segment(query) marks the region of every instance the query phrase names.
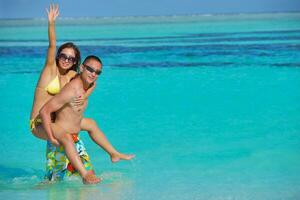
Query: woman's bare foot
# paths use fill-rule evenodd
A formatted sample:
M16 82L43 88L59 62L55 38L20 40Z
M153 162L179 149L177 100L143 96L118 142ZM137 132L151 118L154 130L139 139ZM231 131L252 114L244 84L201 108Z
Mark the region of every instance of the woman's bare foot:
M101 180L100 178L96 177L93 171L88 171L86 175L82 178L83 183L86 184L96 184L100 182Z
M114 153L110 155L111 159L111 160L113 163L117 162L121 160L130 160L134 158L136 156L134 155L129 155L118 153Z

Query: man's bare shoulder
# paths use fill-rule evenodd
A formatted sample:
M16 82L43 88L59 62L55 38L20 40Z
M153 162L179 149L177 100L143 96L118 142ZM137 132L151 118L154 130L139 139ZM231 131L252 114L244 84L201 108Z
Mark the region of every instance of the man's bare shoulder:
M83 88L82 87L82 81L78 75L77 77L76 77L73 79L68 83L69 85L69 87L71 87L75 89Z
M73 79L69 82L62 88L61 93L70 93L68 94L72 93L74 94L78 92L75 92L79 90L78 89L82 88L82 84L81 80L76 77L76 78Z

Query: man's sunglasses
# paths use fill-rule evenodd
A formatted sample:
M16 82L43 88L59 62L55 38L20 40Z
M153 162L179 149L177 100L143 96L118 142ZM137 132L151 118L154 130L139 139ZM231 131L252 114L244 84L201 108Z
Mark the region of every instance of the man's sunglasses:
M91 73L95 72L95 74L100 75L102 72L102 70L100 70L98 71L91 67L87 65L83 64L82 65Z
M65 61L66 63L67 59L69 63L75 63L76 62L76 58L71 56L69 56L63 53L60 53L58 56L59 59Z

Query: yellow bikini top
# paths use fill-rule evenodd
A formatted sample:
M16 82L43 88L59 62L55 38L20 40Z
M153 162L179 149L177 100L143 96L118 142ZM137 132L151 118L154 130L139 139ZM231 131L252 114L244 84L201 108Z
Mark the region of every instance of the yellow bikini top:
M48 84L48 85L45 89L49 94L54 95L58 94L60 91L60 83L58 75Z

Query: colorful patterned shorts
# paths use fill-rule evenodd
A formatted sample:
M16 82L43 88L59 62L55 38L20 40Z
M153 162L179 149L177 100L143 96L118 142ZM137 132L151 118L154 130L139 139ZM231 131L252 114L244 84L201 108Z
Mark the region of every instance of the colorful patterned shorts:
M52 144L48 141L47 140L46 163L46 173L44 179L50 181L60 181L64 179L65 177L69 177L75 175L75 176L79 176L79 174L73 167L67 158L65 154L64 148L62 146L58 147ZM77 135L72 135L75 146L78 153L87 171L88 170L93 170L92 164L91 164L89 156L87 153L83 143Z

